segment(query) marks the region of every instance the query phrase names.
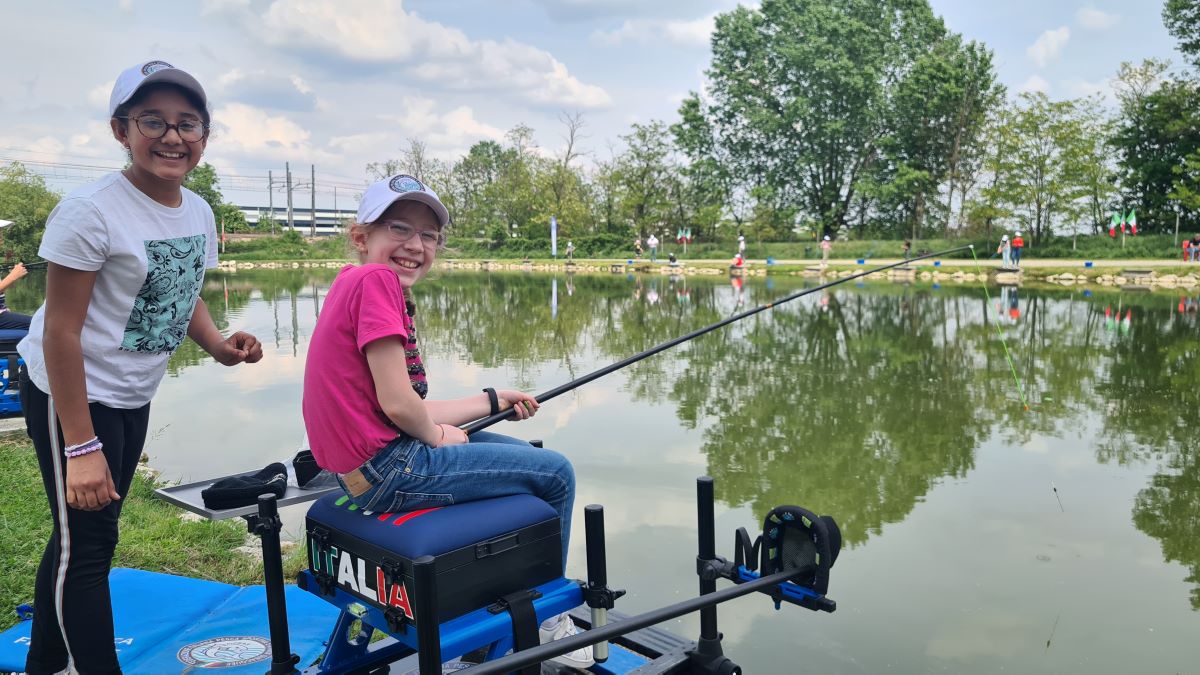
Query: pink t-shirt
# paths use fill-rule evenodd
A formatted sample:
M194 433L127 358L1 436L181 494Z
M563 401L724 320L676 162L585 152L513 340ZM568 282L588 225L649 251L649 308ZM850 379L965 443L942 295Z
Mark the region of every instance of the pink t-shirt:
M423 396L425 385L424 371L416 345L412 318L406 310L403 290L395 273L383 264L370 264L361 266L348 265L341 270L328 292L308 348L303 391L303 415L311 449L319 465L333 472L344 473L355 469L402 433L383 413L364 351L367 344L375 340L396 336L405 343L408 371L414 387Z

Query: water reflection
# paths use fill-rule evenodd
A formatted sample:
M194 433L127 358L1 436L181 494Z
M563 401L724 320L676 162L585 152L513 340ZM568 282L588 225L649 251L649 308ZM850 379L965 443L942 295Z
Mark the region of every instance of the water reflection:
M986 298L980 288L848 284L780 306L629 367L582 389L604 395L563 396L530 429L574 453L585 498L611 504L622 541L689 549L691 479L702 470L713 476L733 525L748 525L777 504L796 503L837 517L849 548L833 595L854 612L821 620L801 619L832 646L812 664L843 672L987 669L997 662L1016 670L1121 671L1136 658L1179 671L1191 644L1169 633L1195 631L1200 600L1200 348L1197 335L1199 296L1001 287ZM500 381L540 392L702 326L795 292L804 281L671 276L487 274L437 274L417 289L418 317L439 396L463 395ZM214 467L246 468L288 454L298 434L299 385L308 338L335 270L257 270L208 277L203 294L221 329L252 329L271 349L269 366L246 374L217 366L189 341L171 360L171 374L190 373L154 401L156 419L175 425L153 460L183 478L213 475ZM894 586L883 582L897 570L914 579L936 578L943 595L910 599L932 604L927 616L896 634ZM1080 656L1106 648L1080 635L1144 634L1148 621L1160 626L1154 641L1134 640L1102 667ZM1136 564L1142 593L1115 618L1096 589L1121 578ZM687 575L686 560L679 571L632 569L630 582L658 602L679 599L653 595ZM44 277L33 273L8 296L15 309L35 309ZM838 646L856 634L888 646L849 664ZM734 633L751 636L750 623L784 641L787 633L755 608ZM195 403L219 397L212 416ZM1037 589L1035 598L1013 596L1012 588ZM227 383L248 377L234 397ZM928 548L940 552L936 561L920 557Z

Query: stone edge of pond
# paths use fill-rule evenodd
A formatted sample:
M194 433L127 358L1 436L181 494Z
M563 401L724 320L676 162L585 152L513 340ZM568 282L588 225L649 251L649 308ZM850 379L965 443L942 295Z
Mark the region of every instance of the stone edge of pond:
M1129 270L1112 267L1086 269L1082 272L1073 272L1066 268L1041 267L1009 272L993 268L980 274L969 261L959 264L942 262L941 267L895 268L880 274L875 280L971 283L983 281L1004 285L1038 282L1067 287L1088 284L1136 289L1191 289L1200 286L1200 275L1186 267L1157 270L1133 270L1138 261L1129 261ZM741 268L733 268L719 261L674 265L645 262L633 263L589 261L579 263L447 259L437 262L438 269L446 270L559 272L593 274L625 274L731 276L800 276L817 279L845 278L861 272L864 267L832 264L824 268L817 265L751 265ZM223 260L218 268L226 272L256 269L340 269L347 261L243 261Z

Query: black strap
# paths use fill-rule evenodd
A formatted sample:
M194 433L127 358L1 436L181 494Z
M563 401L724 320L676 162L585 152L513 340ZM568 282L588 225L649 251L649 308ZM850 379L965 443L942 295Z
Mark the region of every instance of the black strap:
M539 625L533 605L535 593L529 590L523 590L501 597L501 603L507 606L512 621L514 645L514 653L538 646L540 642ZM516 672L522 675L539 675L541 671L540 664L532 664Z
M501 411L499 405L498 396L495 389L489 387L482 390L487 394L490 406L490 411L489 415L496 415Z

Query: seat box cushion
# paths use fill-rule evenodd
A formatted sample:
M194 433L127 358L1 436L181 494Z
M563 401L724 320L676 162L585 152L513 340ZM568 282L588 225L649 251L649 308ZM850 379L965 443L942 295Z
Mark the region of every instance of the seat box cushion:
M370 513L362 511L343 494L337 493L318 499L308 512L306 527L310 570L323 583L337 586L381 608L401 611L411 621L414 593L427 590L414 588L412 564L420 557L433 556L436 576L436 594L440 622L487 605L504 595L545 583L559 577L562 571L560 526L555 509L531 495L516 495L401 513Z

